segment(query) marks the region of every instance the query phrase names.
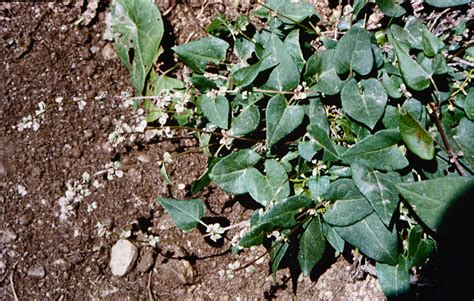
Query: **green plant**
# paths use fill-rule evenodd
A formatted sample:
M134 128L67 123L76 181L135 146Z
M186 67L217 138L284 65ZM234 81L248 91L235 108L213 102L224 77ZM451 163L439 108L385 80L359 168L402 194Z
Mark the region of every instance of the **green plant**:
M377 275L387 296L397 296L406 293L410 285L409 270L423 264L435 250L436 243L432 236L438 229L445 213L461 194L474 186L474 155L474 89L468 87L473 75L469 62L473 47L466 50L465 64L449 65L454 48L435 35L417 17L405 16L406 10L394 1L376 1L381 10L392 19L387 27L376 32L367 32L365 20L360 13L368 1L355 1L353 13L345 17L349 28L338 41L325 37L313 23L318 17L311 4L281 0L270 0L253 13L266 21L266 28L252 33L249 17L241 16L232 21L220 14L207 29L213 35L172 48L176 55L193 73L184 82L149 68L157 59L162 30L152 30L157 24L143 21L139 12L152 8L149 0L129 1L119 0L112 3L112 19L136 23L137 33L153 33L143 43L154 41L147 50L147 63L142 43L123 39L128 30L116 25L111 27L119 34L115 42L121 59L131 71L132 82L141 96L134 98L146 111L149 125L155 123L165 134L180 127L193 130L203 150L211 156L207 172L195 182L191 190L193 195L212 182L231 194L247 194L262 207L254 212L248 229L234 248L237 253L240 248L263 244L268 247L274 274L285 255L297 260L304 275L309 275L325 251L327 242L339 254L347 247L355 248L376 262ZM159 198L159 202L182 230L192 230L200 223L206 226L211 239L220 239L228 228L203 224L204 206L201 200L176 200ZM436 7L462 5L470 1L431 1L426 2ZM323 43L324 50L315 51L309 42L315 39ZM154 10L153 20L160 20L158 11ZM131 62L130 49L134 49L135 61ZM166 176L166 163L161 172Z

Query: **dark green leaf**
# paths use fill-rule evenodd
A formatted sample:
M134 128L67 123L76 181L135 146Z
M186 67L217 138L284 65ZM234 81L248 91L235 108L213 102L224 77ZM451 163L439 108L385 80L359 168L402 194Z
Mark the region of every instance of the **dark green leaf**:
M227 50L229 46L227 42L213 36L209 36L199 40L190 42L186 44L173 47L172 48L177 55L195 72L200 74L204 73L207 64L209 63L218 64L225 59Z
M334 95L339 93L344 83L337 74L335 65L334 50L327 50L314 53L308 60L305 73L304 78L312 90L318 91L328 95Z
M323 215L325 221L331 225L340 226L347 226L358 222L372 213L374 210L364 196L359 191L354 181L350 179L340 179L330 184L328 191L324 194L324 198L328 200L335 201L334 205L329 208Z
M261 61L258 62L252 65L241 68L232 73L232 77L234 81L238 87L244 87L249 85L254 81L258 74L260 69L261 63Z
M348 164L358 161L363 163L371 168L385 170L399 170L409 165L408 161L405 157L403 152L397 144L400 142L401 138L398 130L382 130L371 136L365 138L350 148L342 154L342 160Z
M401 87L403 83L403 79L395 75L389 76L385 73L382 80L383 85L385 88L389 96L393 98L401 98L403 94L402 95Z
M338 44L335 51L336 63L336 69L339 74L343 74L349 71L354 71L361 75L367 75L372 69L374 59L373 57L369 35L365 29L356 27L352 27L341 39Z
M342 105L345 112L354 119L366 125L372 130L384 112L388 97L384 87L380 82L373 78L369 79L360 81L358 84L355 79L349 80L342 89L341 94Z
M395 185L403 197L411 206L420 219L433 231L437 231L448 209L465 193L474 187L474 177L458 177L452 176L411 183L403 183Z
M452 7L467 4L471 2L471 0L425 0L425 2L432 6L437 7L445 8L446 7Z
M269 148L278 142L297 128L303 120L304 116L304 111L301 106L293 105L288 106L285 98L281 95L274 95L269 101L267 105L266 112L267 144Z
M382 12L386 15L390 17L394 17L397 18L405 14L406 10L402 7L394 0L376 0L376 2Z
M458 127L456 129L456 133L453 137L463 154L463 158L474 168L474 123L466 118L463 118L460 122Z
M223 129L227 129L228 127L229 106L229 102L225 96L215 96L217 97L211 96L203 95L201 99L201 109L205 117L213 124Z
M464 108L465 111L468 118L472 121L474 121L474 88L470 88L468 93L465 99Z
M258 107L254 105L248 105L243 108L238 116L232 119L231 131L233 136L241 136L253 132L258 126L260 122L260 112Z
M444 44L433 34L426 28L424 28L423 33L423 40L422 38L423 44L423 49L426 56L433 57L437 54L444 48Z
M171 217L174 222L175 222L176 226L183 230L188 231L193 229L197 226L201 219L204 215L205 210L204 205L202 201L198 199L190 200L178 200L174 199L158 198L158 201L161 205Z
M422 238L423 236L423 232L422 227L418 225L411 229L408 238L408 247L407 262L408 268L419 266L425 263L428 257L434 252L435 248L434 241L430 239L426 239Z
M223 189L228 192L236 194L242 194L247 192L247 177L249 168L255 165L261 158L257 153L249 149L244 149L229 155L222 159L213 167L209 176L213 181Z
M377 213L380 218L384 223L388 227L399 202L398 193L395 184L401 182L401 178L399 174L395 172L382 173L367 167L361 164L356 163L351 165L352 177L361 193L365 196Z
M375 212L372 213L354 224L344 227L334 227L340 236L347 242L360 249L367 256L379 262L390 264L397 264L397 232L395 228L390 232L379 218Z
M150 76L145 95L151 95L155 96L159 94L162 90L177 90L184 89L184 83L180 80L163 75L159 75L152 69L150 72Z
M307 208L314 204L312 200L303 196L292 196L276 204L263 214L259 220L259 224L271 224L273 229L278 228L290 228L294 226L298 223L295 218L295 215L303 209Z
M308 111L307 114L309 118L310 125L317 126L322 129L328 134L329 134L329 125L324 106L323 105L320 98L312 97L313 98L309 98L310 103L308 107Z
M400 134L402 138L409 150L419 157L425 160L429 160L433 159L434 155L434 143L433 139L429 133L423 128L415 118L403 108L399 108L399 122Z
M303 141L298 144L298 150L300 154L301 157L307 161L310 162L314 156L321 147L317 144L311 141Z
M286 171L276 160L265 160L265 171L266 175L264 177L256 168L250 168L248 172L248 186L247 190L253 199L265 207L272 203L277 203L288 196L290 193L290 188Z
M404 44L408 47L417 49L421 50L423 49L422 38L425 27L421 21L411 15L403 28L395 24L390 26L390 31L395 39L399 42Z
M314 140L311 141L313 141L320 146L327 152L332 156L335 158L339 158L339 154L337 150L327 134L324 130L317 126L311 125L307 126L307 131Z
M277 282L277 276L276 274L281 262L288 250L289 246L289 242L287 241L280 241L274 243L270 251L271 268L272 272L273 280L276 285Z
M289 53L293 59L297 67L299 72L301 72L304 67L306 62L304 59L301 49L299 40L300 38L299 29L296 29L292 31L285 37L284 43L286 46Z
M316 201L320 198L328 191L330 183L330 178L327 176L323 176L319 177L311 177L308 181L308 187L309 187L312 199Z
M117 0L112 2L111 7L111 21L110 25L114 35L115 46L121 61L130 72L132 84L140 95L144 92L146 78L158 57L159 49L164 30L163 22L158 8L152 1L144 0L126 1L128 0Z
M409 268L402 263L395 265L390 265L382 263L377 262L376 265L377 277L386 297L391 298L405 296L409 292L410 288L410 281Z
M340 236L333 228L333 227L328 224L324 222L323 221L322 226L322 227L324 234L326 238L330 244L337 252L342 253L344 250L345 241Z
M265 5L269 8L263 7L261 8L262 12L269 14L273 11L277 13L278 18L285 23L292 24L300 22L316 13L314 5L310 3L300 2L290 2L286 0L269 0Z
M255 44L248 40L244 38L237 38L236 42L235 43L235 50L236 54L241 61L246 61L252 57L252 55L255 51Z
M297 257L303 275L307 277L311 272L314 267L317 263L322 257L324 253L325 249L326 241L323 235L319 216L315 216L307 221L303 226L304 231L299 240L299 249Z

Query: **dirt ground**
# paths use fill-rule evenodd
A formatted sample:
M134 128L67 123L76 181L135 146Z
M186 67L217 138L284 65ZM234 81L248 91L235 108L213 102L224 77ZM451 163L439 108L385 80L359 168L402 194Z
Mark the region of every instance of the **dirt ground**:
M119 123L135 123L137 118L124 104L123 93L132 94L128 73L121 65L110 44L102 39L107 5L102 4L89 22L85 3L81 1L63 1L66 3L0 3L0 299L111 300L178 299L182 300L249 299L271 298L321 300L385 300L376 278L358 272L350 255L322 261L311 278L291 277L288 267L279 273L278 286L273 285L267 258L255 261L265 250L261 248L255 248L234 256L229 252L230 242L219 245L210 244L199 231L185 232L178 230L156 202L157 197L186 197L191 183L204 171L207 159L204 154L190 153L175 160L168 171L176 183L185 184L185 188L166 184L159 175L159 164L165 152L176 154L191 149L197 143L187 136L176 139L152 138L153 131L138 134L135 140L116 147L108 141ZM202 7L200 1L157 1L178 44L204 34L201 29L214 13L224 10L229 14L238 13L237 9L219 5ZM236 199L211 186L199 196L207 202L207 217L222 216L232 225L248 218L251 212ZM112 276L109 266L111 248L123 231L131 231L130 239L140 250L138 261L130 273L120 278ZM36 131L30 128L20 131L19 124L25 116L34 114L40 102L44 102L48 108ZM107 181L107 165L118 160L124 175ZM61 202L70 186L75 186L80 198L67 204ZM154 249L142 241L151 235L160 236L160 243ZM86 171L91 180L79 187Z

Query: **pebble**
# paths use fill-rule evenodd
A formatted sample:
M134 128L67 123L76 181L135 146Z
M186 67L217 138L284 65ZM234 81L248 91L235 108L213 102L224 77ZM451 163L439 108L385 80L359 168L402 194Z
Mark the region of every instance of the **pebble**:
M146 130L144 136L145 141L148 142L149 142L155 138L155 137L159 135L159 130L155 129L151 130Z
M46 274L45 269L43 266L33 266L28 269L27 274L29 277L34 278L40 279L44 278Z
M126 275L132 268L136 260L138 255L138 251L137 247L127 240L119 239L111 249L111 258L109 264L112 274L119 277Z
M93 137L94 136L94 132L92 130L88 129L89 130L84 130L84 138L88 140L89 139Z
M111 44L106 44L102 50L102 55L105 60L112 60L118 58L118 56L113 47Z
M136 158L138 162L145 164L149 163L151 160L149 156L147 154L143 153L139 153L137 157Z
M155 255L153 249L149 248L148 248L144 250L139 262L137 266L137 270L140 272L144 273L150 270L153 265L155 261Z
M7 229L8 230L0 230L0 242L1 244L5 244L9 243L17 238L17 235L11 231Z

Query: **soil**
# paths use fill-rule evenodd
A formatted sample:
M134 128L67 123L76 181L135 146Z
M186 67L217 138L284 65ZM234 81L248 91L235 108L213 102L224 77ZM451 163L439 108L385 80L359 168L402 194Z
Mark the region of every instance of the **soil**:
M103 40L102 35L105 27L106 5L102 3L92 15L92 20L79 21L86 11L85 1L62 1L65 3L0 3L0 297L4 300L21 299L87 300L91 299L134 300L153 299L208 300L280 298L284 299L341 300L357 299L385 300L376 278L358 270L351 256L341 256L336 260L328 258L321 262L311 278L291 277L289 267L278 273L278 286L273 285L267 258L254 261L266 251L262 248L255 248L234 256L229 252L230 242L213 244L198 231L186 232L178 230L156 201L157 197L186 197L191 184L205 170L207 157L200 153L191 153L178 157L167 171L175 182L185 184L184 190L163 181L158 169L166 151L174 155L193 148L197 142L187 136L178 139L150 138L150 130L118 148L110 144L107 139L119 121L132 124L137 116L123 105L122 93L133 93L127 72L121 65L110 43ZM201 1L160 1L159 5L177 42L181 43L204 35L202 28L220 10L230 15L238 13L238 9L227 4L202 5ZM236 224L248 218L252 213L235 198L212 186L199 195L206 201L208 218L224 218L229 224ZM123 277L114 277L109 269L110 251L123 231L131 231L130 239L140 250L139 260L130 273ZM66 219L61 218L60 199L74 182L80 183L85 171L97 185L85 184L91 194L68 207ZM37 131L30 129L19 131L18 126L23 117L33 114L42 100L49 107ZM125 176L108 181L106 165L119 160ZM150 235L160 236L160 242L156 249L142 242ZM56 100L63 97L61 111ZM86 103L82 111L78 108L82 100ZM242 5L242 11L250 9ZM241 269L230 270L240 265Z

